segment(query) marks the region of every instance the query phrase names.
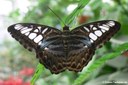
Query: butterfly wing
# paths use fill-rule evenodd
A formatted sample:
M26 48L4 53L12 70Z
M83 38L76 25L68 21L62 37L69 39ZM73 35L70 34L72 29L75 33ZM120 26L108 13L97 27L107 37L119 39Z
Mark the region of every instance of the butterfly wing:
M14 38L22 44L20 45L22 45L27 49L31 51L34 50L36 52L36 56L39 60L40 64L41 63L53 73L58 73L66 69L64 66L64 60L65 62L63 55L63 49L62 40L61 36L60 36L62 32L59 30L52 27L47 26L43 25L36 24L30 23L17 23L19 24L15 24L8 27L8 30L12 36Z
M59 32L60 32L59 30L52 27L47 26L38 24L30 23L18 23L13 25L12 25L8 27L8 33L9 31L13 38L14 38L22 44L25 48L29 50L29 51L36 50L36 48L39 47L37 46L41 44L42 40L46 39L48 35L49 37L54 35Z
M102 20L104 21L99 21L86 24L80 26L75 28L75 29L71 31L72 35L72 39L73 39L74 36L74 40L72 40L72 43L73 45L68 47L71 49L69 53L68 59L67 59L69 64L68 65L68 69L71 70L75 71L77 72L82 70L84 66L88 64L88 63L92 58L93 54L95 53L95 49L99 47L111 38L120 28L120 24L118 22L111 20ZM76 47L80 49L73 49L74 47L73 46L78 46Z
M100 45L104 43L110 39L120 28L120 23L116 21L110 20L102 20L104 21L99 21L86 24L80 26L75 28L76 29L72 30L72 33L76 34L74 35L87 36L87 38L88 38L90 43L94 45L94 47L100 47Z

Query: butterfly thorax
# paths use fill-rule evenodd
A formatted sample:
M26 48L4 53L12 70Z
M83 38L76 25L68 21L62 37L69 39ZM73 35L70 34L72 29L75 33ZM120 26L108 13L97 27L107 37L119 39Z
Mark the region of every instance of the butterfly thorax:
M69 28L69 26L64 26L63 28L63 32L67 32L70 31Z

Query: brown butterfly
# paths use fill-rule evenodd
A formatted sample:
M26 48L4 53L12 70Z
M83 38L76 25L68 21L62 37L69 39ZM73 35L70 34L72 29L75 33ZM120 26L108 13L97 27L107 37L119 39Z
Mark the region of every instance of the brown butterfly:
M36 53L36 57L40 60L38 61L42 64L53 73L56 74L61 72L67 69L71 71L79 72L84 68L82 67L86 66L91 59L95 52L96 48L97 48L102 44L109 40L120 28L120 23L116 22L118 21L108 20L102 20L104 21L99 21L81 25L82 26L79 26L70 31L68 26L63 27L63 31L61 31L55 28L49 26L37 24L29 23L19 23L12 25L8 27L8 30L12 36L13 37L18 41L27 49L31 51L34 50Z

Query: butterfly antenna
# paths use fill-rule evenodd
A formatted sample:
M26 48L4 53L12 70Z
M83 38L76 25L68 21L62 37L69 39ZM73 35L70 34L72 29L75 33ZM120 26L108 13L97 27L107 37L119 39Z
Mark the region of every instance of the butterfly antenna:
M57 16L57 17L59 20L60 21L66 26L66 24L64 22L53 10L48 6L48 8L52 11L55 16Z

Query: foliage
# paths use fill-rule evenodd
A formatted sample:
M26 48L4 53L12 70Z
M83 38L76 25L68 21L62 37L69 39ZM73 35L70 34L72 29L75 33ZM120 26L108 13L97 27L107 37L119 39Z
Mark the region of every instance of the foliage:
M69 15L68 16L65 21L66 24L68 24L72 23L76 16L77 17L79 13L80 15L80 13L84 7L88 4L90 0L80 0L79 4L78 5L73 12Z
M36 71L31 81L31 85L34 85L35 82L39 77L42 73L44 69L43 65L39 64L38 65Z
M122 54L122 52L126 51L127 49L128 51L128 43L126 43L121 45L117 48L116 48L114 52L106 54L107 55L101 56L103 57L93 62L93 66L92 64L91 66L87 68L87 70L76 79L73 85L80 85L80 84L84 82L82 81L85 81L92 72L93 71L95 70L102 65L108 60L116 57Z

